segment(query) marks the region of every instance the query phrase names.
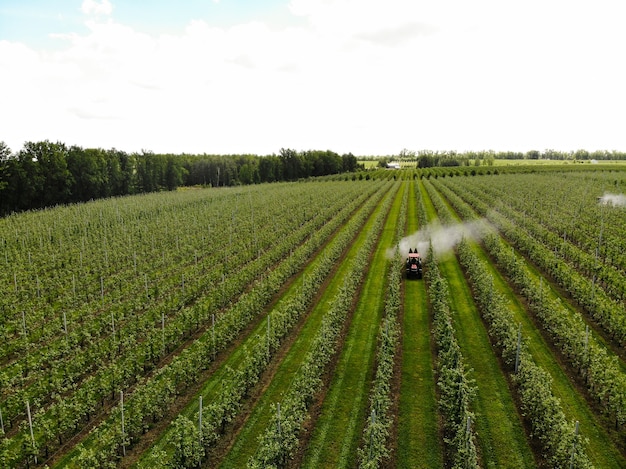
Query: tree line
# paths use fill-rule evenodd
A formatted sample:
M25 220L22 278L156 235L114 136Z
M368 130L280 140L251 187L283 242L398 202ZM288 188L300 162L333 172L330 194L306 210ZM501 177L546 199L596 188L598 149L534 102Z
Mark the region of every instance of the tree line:
M417 152L408 152L408 156L413 155L413 161L417 161L418 168L456 166L480 166L481 164L490 166L494 164L495 160L541 160L575 161L592 160L602 161L615 160L626 160L626 153L617 151L597 150L592 152L582 149L574 151L559 151L547 149L542 152L537 150L532 150L525 152L515 152L511 151L501 152L496 152L492 150L484 151L471 151L458 153L454 151L443 151L443 152L424 150Z
M626 152L602 150L590 151L582 149L574 151L560 151L549 149L543 151L533 150L525 152L503 151L497 152L493 150L458 152L453 150L446 151L421 150L417 151L402 149L398 155L382 157L371 156L360 158L364 160L376 160L379 167L386 167L388 163L393 161L414 163L419 168L463 166L492 166L496 160L545 160L574 161L595 160L599 161L618 160L626 160Z
M46 141L26 142L21 150L13 153L4 142L0 142L0 215L61 204L81 202L101 198L175 189L181 186L203 185L208 186L222 186L296 180L304 178L355 171L359 168L356 157L351 154L340 155L331 151L281 149L278 155L261 156L253 155L223 155L157 154L147 151L129 153L115 149L84 148Z

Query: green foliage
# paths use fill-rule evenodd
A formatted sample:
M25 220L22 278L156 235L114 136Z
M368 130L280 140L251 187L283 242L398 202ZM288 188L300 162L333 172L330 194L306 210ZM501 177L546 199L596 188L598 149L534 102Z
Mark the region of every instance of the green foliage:
M281 412L275 414L261 438L256 454L248 463L249 468L284 467L291 457L297 444L300 430L314 395L321 386L321 376L332 357L337 351L338 343L337 339L357 291L357 287L365 274L361 262L373 248L393 198L387 197L377 215L374 223L371 227L363 244L352 261L344 284L332 302L312 345L289 390L281 403Z
M0 371L0 406L7 432L0 448L0 466L21 467L58 449L104 412L104 419L67 462L68 467L116 467L120 462L123 444L130 448L150 429L169 415L172 404L193 386L215 357L245 330L280 289L332 238L332 251L296 298L272 313L271 354L275 352L318 290L351 235L333 235L344 224L353 235L390 185L373 174L357 176L377 182L326 182L193 191L110 200L5 217L0 222L0 293L0 328L5 339L0 346L5 362ZM620 311L611 309L625 295L619 264L623 211L593 206L567 202L570 212L582 222L570 227L558 224L559 207L511 201L505 189L515 187L513 177L487 178L479 167L475 178L447 177L423 182L437 208L452 204L468 218L476 215L461 202L468 200L576 300L605 329L610 340L623 345ZM484 240L494 260L523 295L570 370L587 389L622 438L625 421L625 382L619 359L592 334L585 344L585 319L552 296L544 280L529 271L524 260L492 235ZM181 465L197 465L242 408L242 403L268 364L266 337L247 348L242 361L224 381L224 398L206 405L201 440L194 419L173 424L170 449L177 446L179 454L155 452L155 458ZM56 174L81 173L84 199L93 191L111 195L125 187L139 190L139 179L124 177L130 160L98 150L83 151L49 143L3 159L3 169L33 171L34 182L62 195L67 187L37 174L34 153ZM550 466L567 466L569 452L575 443L575 467L587 467L584 438L573 438L573 423L563 419L541 369L534 369L523 349L520 372L513 377L524 412ZM383 466L389 450L389 389L398 331L394 315L399 303L397 270L390 270L384 320L379 328L376 368L369 405L376 413L365 424L359 462L365 467ZM456 415L445 423L446 443L457 451L450 465L474 459L463 418L453 413L471 405L473 384L454 340L453 324L443 316L435 330L439 344L438 373L442 412ZM293 383L293 399L281 402L281 439L268 439L267 460L279 466L289 462L315 389L319 389L323 368L310 357L300 379ZM475 291L503 364L509 371L515 366L517 325L508 319L490 277L476 270L471 276ZM599 180L612 187L621 186L622 174L567 173L549 181L555 186L590 188ZM429 279L433 309L445 312L445 280ZM117 399L118 391L132 389L125 404L126 434L119 431L120 410L106 411ZM28 399L33 410L36 445L32 447L23 405ZM167 157L161 173L144 165L141 184L150 184L150 173L168 178ZM322 364L333 354L334 343L324 341L318 346ZM462 175L465 168L431 168L432 175ZM339 311L346 308L355 292L347 285ZM243 163L250 179L260 178L249 160ZM217 317L214 343L210 328L212 315ZM603 227L601 243L590 226ZM20 196L33 198L37 193L27 190ZM353 220L351 216L361 206L365 209ZM189 175L185 169L171 180ZM593 210L599 218L586 218ZM336 334L327 324L327 335ZM155 156L145 152L146 162Z
M204 456L204 448L201 442L201 438L198 426L184 416L179 416L173 423L173 430L174 452L172 459L171 467L175 469L198 468Z
M118 391L134 384L139 377L152 371L164 354L176 349L198 330L209 330L167 368L161 368L145 386L141 384L127 400L128 434L135 438L164 416L179 391L193 383L202 367L209 366L215 352L226 346L297 270L360 205L383 187L379 183L363 189L351 184L325 198L311 198L315 192L325 186L291 185L276 186L266 194L284 191L284 203L270 205L261 193L251 197L247 190L215 193L213 203L205 203L209 191L174 194L180 203L164 209L162 196L143 197L138 205L104 202L84 207L73 207L11 218L27 224L8 225L9 233L32 233L18 238L15 244L4 244L7 262L26 270L2 271L7 289L0 303L3 309L24 303L27 336L20 332L15 339L0 343L3 352L14 360L0 372L4 425L14 425L24 419L24 400L28 398L37 410L35 436L43 451L54 448L79 431ZM60 214L80 210L87 222L108 227L103 232L80 229L68 232L60 222ZM51 223L41 222L50 239L44 244L30 222L53 215L59 231ZM222 207L241 197L253 211L244 211L236 218ZM3 317L2 324L6 331L23 331L21 313ZM129 233L137 234L135 224L152 235L147 244L139 234L137 244L128 249ZM198 219L210 220L212 226L230 226L232 237L224 237L222 231L195 224ZM117 427L113 420L105 432L96 431L103 446L114 440L104 436ZM220 313L213 344L210 326L212 315ZM101 448L97 456L116 455L116 445ZM108 258L102 253L103 235L107 235ZM93 266L108 263L109 276ZM147 285L159 281L158 297ZM292 217L284 217L284 208L291 206ZM376 203L377 195L365 204L371 209ZM79 240L71 243L64 236L77 235ZM31 276L40 280L31 284L22 280ZM58 253L59 242L69 247ZM48 303L46 291L50 292L54 304ZM31 352L17 357L25 346ZM31 251L31 240L41 252ZM167 241L156 239L169 232ZM63 331L64 319L68 326L67 336ZM10 239L6 231L1 231L4 240ZM57 268L48 268L54 258ZM153 221L164 230L152 228ZM242 266L240 258L250 259ZM124 217L125 224L114 223ZM116 333L112 335L112 317ZM181 275L186 281L181 289Z
M192 155L156 154L146 150L129 154L119 150L86 149L76 146L68 148L62 143L46 142L26 142L23 149L14 156L4 142L0 142L0 208L0 215L25 210L107 197L176 189L181 186L229 186L264 182L289 181L356 171L359 167L356 157L350 153L341 155L331 151L318 151L314 150L299 152L289 149L281 149L280 154L263 157L252 155Z
M427 257L426 274L426 280L428 284L428 292L434 320L434 333L437 350L437 361L436 365L438 378L437 384L439 391L439 407L443 422L444 440L446 444L451 468L479 467L473 432L467 430L467 422L475 417L470 409L476 393L475 383L469 376L469 371L466 366L459 346L456 340L451 314L449 308L449 292L446 280L441 275L431 246Z
M363 441L358 451L359 467L364 468L379 468L389 456L388 441L390 431L394 418L390 413L391 399L391 386L394 370L394 361L399 344L400 331L398 321L398 316L401 306L401 285L404 260L396 247L394 258L389 267L384 319L379 330L379 342L376 357L377 366L374 380L370 394L370 413L363 431ZM400 215L396 225L395 242L398 243L404 233L408 200L408 185L406 185L400 210Z
M586 342L586 324L580 314L571 310L545 288L543 279L532 274L529 268L507 247L494 235L485 237L485 245L498 264L505 271L518 291L528 299L530 308L539 319L555 344L561 351L573 370L584 378L584 384L592 395L602 404L602 410L615 424L616 428L622 428L626 423L626 375L621 369L616 356L591 335ZM474 192L478 186L463 191L462 195L478 212L483 214L519 249L538 265L554 275L557 281L584 305L590 308L592 315L618 341L623 341L625 331L623 310L614 306L592 280L586 279L567 264L559 259L555 251L537 242L536 237L528 234L521 226L526 217L505 217L492 207L496 206L503 211L501 199L507 196L503 194L497 199L482 192L483 197L477 197ZM589 296L585 300L580 292L586 292ZM583 229L580 225L574 224L576 231ZM451 200L460 200L458 192ZM519 226L511 220L517 220ZM531 219L527 224L534 224Z
M588 468L593 467L584 451L583 439L579 435L574 437L573 426L568 424L558 399L552 394L551 379L548 373L534 363L525 346L522 344L519 361L519 372L514 374L513 378L517 385L524 416L530 421L533 435L541 444L543 457L551 467L569 467L572 445L576 439L575 468ZM511 313L506 307L503 297L493 292L493 281L483 264L470 249L466 241L462 241L458 248L459 256L472 282L480 309L489 326L489 333L497 344L503 359L510 371L514 371L517 351L517 341L516 326Z

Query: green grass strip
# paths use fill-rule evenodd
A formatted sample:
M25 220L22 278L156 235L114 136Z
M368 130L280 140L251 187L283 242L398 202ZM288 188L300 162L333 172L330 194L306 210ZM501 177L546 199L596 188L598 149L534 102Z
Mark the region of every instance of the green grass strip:
M366 417L366 410L377 335L384 305L387 266L390 261L385 253L393 244L397 221L402 200L402 191L399 191L383 230L374 256L370 265L364 265L363 269L369 269L349 331L331 385L312 435L302 466L304 468L336 468L353 467L356 463L357 449Z
M431 327L424 281L408 281L404 282L404 309L402 347L402 363L398 423L397 468L423 468L427 469L443 467L443 447L439 432L437 405L435 392L436 384L433 369L433 357L431 351L430 326ZM418 230L415 183L411 182L406 233L411 234Z

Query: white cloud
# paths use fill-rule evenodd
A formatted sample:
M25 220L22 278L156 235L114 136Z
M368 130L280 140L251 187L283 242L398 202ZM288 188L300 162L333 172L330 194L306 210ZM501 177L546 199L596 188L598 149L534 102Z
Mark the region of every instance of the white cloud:
M53 52L40 52L19 44L0 40L0 94L2 139L16 150L27 140L51 139L84 146L115 147L131 151L147 148L157 151L272 153L283 147L329 149L360 154L388 154L403 148L527 150L531 149L626 148L622 110L626 107L625 72L621 65L621 44L626 43L626 35L612 2L565 2L528 1L515 8L497 1L466 1L364 0L292 0L290 11L304 20L278 30L258 20L221 28L201 20L190 21L182 34L157 36L141 33L111 18L97 19L97 10L111 13L112 5L106 2L84 1L82 10L90 16L87 33L57 36L66 46Z
M89 15L111 15L113 7L109 0L104 0L100 3L95 0L84 0L81 6L81 10L84 14Z

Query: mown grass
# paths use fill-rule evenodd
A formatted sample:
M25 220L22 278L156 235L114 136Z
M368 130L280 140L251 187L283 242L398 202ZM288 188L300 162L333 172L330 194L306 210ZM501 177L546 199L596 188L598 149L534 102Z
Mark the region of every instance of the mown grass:
M403 286L404 294L401 379L399 402L397 454L397 468L443 468L443 445L439 431L436 395L436 384L433 369L433 357L431 351L431 321L427 301L425 284L423 280L406 280ZM412 180L408 205L407 234L411 234L418 230L415 184Z
M269 385L252 410L246 422L236 437L232 447L221 463L219 467L224 468L240 468L245 467L248 460L256 451L258 444L258 438L266 428L273 412L272 404L280 401L289 388L295 374L305 358L314 337L321 324L324 313L328 310L329 304L343 283L344 278L352 261L366 237L370 226L375 217L375 212L370 218L353 244L315 307L311 312L293 344L278 368Z
M389 260L386 251L393 246L393 241L403 193L399 190L388 217L371 264L362 266L369 269L359 299L331 384L314 429L301 467L306 468L336 468L355 467L357 459L357 449L360 443L368 405L367 398L370 388L376 344L376 338L383 312Z

